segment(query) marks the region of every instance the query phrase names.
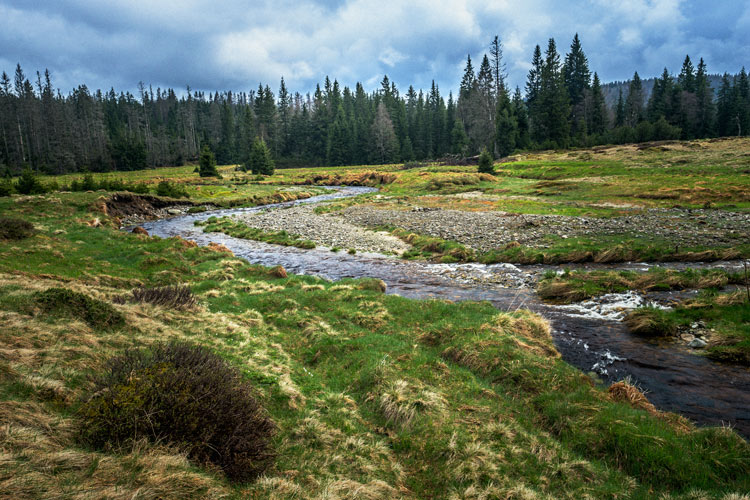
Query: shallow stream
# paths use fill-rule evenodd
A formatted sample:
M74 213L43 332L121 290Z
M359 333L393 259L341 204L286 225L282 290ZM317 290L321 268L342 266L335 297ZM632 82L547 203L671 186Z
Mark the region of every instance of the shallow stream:
M508 264L439 264L404 260L379 254L332 252L326 248L307 250L235 238L219 233L205 233L193 223L214 215L221 216L271 209L279 209L301 203L313 203L354 196L375 190L367 187L337 187L335 192L306 199L260 207L219 210L152 221L142 224L149 234L163 237L180 236L203 245L213 242L225 245L237 255L251 262L270 266L281 265L291 273L319 276L331 280L366 277L381 278L388 286L388 293L414 298L436 298L454 300L487 300L500 310L513 310L523 307L540 313L551 321L555 343L564 360L586 372L596 372L601 379L609 383L629 377L658 408L679 413L699 424L708 425L730 425L746 437L750 437L750 369L713 362L680 345L646 340L631 335L621 321L622 309L635 307L649 300L667 301L671 294L663 293L645 298L633 293L615 294L585 303L568 306L554 306L542 303L531 286L538 275L550 269L559 270L561 266L516 266ZM570 268L625 269L646 270L647 264L592 265L564 266ZM709 267L703 264L673 264L671 267ZM735 267L735 263L714 263L710 266Z

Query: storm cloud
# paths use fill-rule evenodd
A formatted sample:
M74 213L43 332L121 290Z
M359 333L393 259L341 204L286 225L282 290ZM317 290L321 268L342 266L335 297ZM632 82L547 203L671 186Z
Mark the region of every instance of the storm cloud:
M0 69L11 74L19 62L28 76L49 67L55 86L66 92L83 82L91 88L134 90L139 81L161 88L217 90L250 90L261 82L277 89L281 75L293 91L308 92L327 75L348 86L360 80L368 91L376 88L385 73L403 90L410 84L427 89L434 78L445 94L458 86L468 53L478 62L496 34L502 39L510 86L523 86L535 44L545 48L549 37L554 37L563 56L574 34L578 32L592 68L605 81L628 79L636 70L643 76L657 76L665 66L676 74L686 53L696 61L703 56L711 73L736 72L746 63L750 48L750 1L682 0L493 1L416 0L409 2L349 0L335 1L255 1L57 0L53 2L0 0Z

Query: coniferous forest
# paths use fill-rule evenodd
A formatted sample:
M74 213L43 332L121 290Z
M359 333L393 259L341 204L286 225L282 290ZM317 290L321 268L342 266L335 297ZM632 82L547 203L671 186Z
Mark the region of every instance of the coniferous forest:
M532 65L523 89L507 85L500 39L496 36L477 68L469 56L457 95L443 96L435 82L428 90L400 89L385 75L378 90L368 93L360 82L352 89L328 78L310 94L291 93L282 78L276 94L267 84L248 92L205 93L187 88L183 93L139 84L137 93L91 90L83 84L66 95L55 89L49 71L28 76L18 64L12 78L4 71L0 83L0 168L15 175L26 167L48 174L88 171L133 170L196 161L204 145L214 152L218 164L247 163L256 137L267 143L277 166L376 164L474 155L486 148L499 158L519 149L546 149L658 140L747 135L750 131L750 87L745 69L732 76L724 74L716 91L711 87L706 63L701 58L696 67L687 55L676 77L666 67L647 97L637 71L611 107L606 104L599 75L591 69L577 34L563 58L552 38L544 50L538 44L532 53Z

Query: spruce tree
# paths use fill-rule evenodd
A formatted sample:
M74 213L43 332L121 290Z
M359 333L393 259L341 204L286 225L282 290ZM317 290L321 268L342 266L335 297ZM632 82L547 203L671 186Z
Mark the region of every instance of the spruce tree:
M709 137L714 135L715 125L715 111L713 89L711 88L704 60L701 58L697 69L696 78L696 85L697 114L696 133L696 137Z
M490 45L490 54L492 58L491 65L492 63L492 74L495 85L495 95L499 96L502 91L507 91L505 84L505 65L503 61L503 57L502 44L498 36L496 35Z
M605 100L603 95L599 78L597 73L595 71L591 91L591 100L590 115L588 127L589 133L602 137L601 136L606 132L608 119Z
M520 149L525 149L529 147L531 142L529 127L529 120L526 105L522 98L520 88L517 86L512 100L514 115L516 119L517 130L516 143L516 147Z
M750 83L744 66L736 80L735 89L735 119L737 136L746 136L750 134Z
M260 138L256 136L251 151L250 156L245 165L245 170L249 170L256 175L273 175L275 168L274 162L272 158L270 150L264 141Z
M541 89L541 85L542 71L544 64L542 57L540 46L536 44L532 59L532 66L528 73L525 87L527 108L530 125L530 132L533 136L537 136L538 123L537 106Z
M615 108L615 127L621 127L625 125L626 116L625 111L625 104L624 102L622 88L619 89L618 99Z
M547 146L554 147L568 147L570 126L568 121L569 113L568 95L565 87L560 65L560 58L557 52L555 42L552 37L549 41L541 76L540 89L536 114L539 123L536 129L536 141L540 143L548 142Z
M644 97L641 79L636 71L629 85L629 91L625 103L625 124L631 127L636 127L644 118Z
M220 176L216 168L216 160L214 155L208 145L204 145L201 151L199 159L199 176L202 177L221 177Z
M480 173L495 174L493 158L491 153L485 147L479 155L478 166L478 172Z
M463 156L467 155L469 140L464 128L464 126L460 119L457 118L454 123L451 133L451 153Z
M678 83L683 91L694 93L696 89L695 88L695 77L694 68L689 55L686 55L683 64L681 71L678 77Z
M504 88L498 98L495 122L495 148L500 157L505 157L511 154L516 146L516 139L518 131L518 127L512 104Z
M735 106L734 90L728 74L724 73L718 93L717 98L717 131L720 136L729 136L736 132L736 125L734 124Z

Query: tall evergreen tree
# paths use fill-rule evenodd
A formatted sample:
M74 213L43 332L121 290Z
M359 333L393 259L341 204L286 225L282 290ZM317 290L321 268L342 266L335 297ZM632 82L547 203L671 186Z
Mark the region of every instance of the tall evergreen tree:
M499 157L504 157L510 155L516 147L517 136L518 132L518 126L513 107L505 89L503 89L498 97L495 122L495 148Z
M391 163L397 160L399 156L399 144L388 112L384 103L380 102L378 106L376 115L371 128L373 151L373 160L379 164Z
M686 55L682 66L681 71L678 77L678 83L683 91L694 93L695 91L695 76L694 67L689 56L690 55Z
M540 144L546 143L552 147L567 147L569 140L569 133L570 129L568 120L569 112L568 96L565 87L560 64L560 57L557 51L555 41L551 37L545 55L545 60L542 69L539 95L535 113L538 123L535 139Z
M621 127L625 125L626 120L625 101L624 103L622 88L619 89L618 99L615 108L615 127Z
M531 134L535 137L539 135L538 128L538 120L537 113L539 97L541 90L541 86L542 72L544 64L542 57L540 46L536 44L532 58L532 66L528 73L525 87L527 108L529 117Z
M624 111L625 117L624 121L626 125L633 127L637 126L644 118L644 94L641 79L636 71L631 81L630 81L628 93L625 103Z
M605 100L603 95L599 78L595 71L591 91L591 103L588 124L588 132L594 135L601 136L607 131L608 120Z
M517 148L524 149L529 147L531 143L529 124L529 120L526 105L522 98L520 88L516 87L512 103L517 127L516 144Z
M492 72L495 85L495 95L499 96L503 91L507 91L505 83L506 76L505 71L505 64L503 60L503 52L502 43L497 35L496 35L490 45L490 49Z
M697 112L696 137L709 137L715 135L715 116L714 95L709 80L705 63L702 57L697 68L695 88L696 87Z

